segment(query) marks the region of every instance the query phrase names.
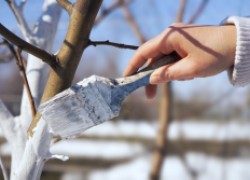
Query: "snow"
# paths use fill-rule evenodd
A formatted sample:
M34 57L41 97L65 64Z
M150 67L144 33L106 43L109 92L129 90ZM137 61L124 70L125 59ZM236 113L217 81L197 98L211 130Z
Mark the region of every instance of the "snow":
M183 162L183 160L176 156L171 156L164 159L163 169L161 175L161 180L191 180L192 178L189 168L196 167L197 176L196 180L219 180L223 179L232 180L250 180L250 174L249 170L250 166L250 159L241 159L239 158L224 160L220 158L209 156L203 154L193 153L192 155L188 155L187 161L188 169ZM149 175L150 166L151 160L148 156L144 157L140 157L126 164L120 165L115 167L108 170L99 170L94 172L89 176L89 180L99 180L103 179L108 180L128 180L147 180ZM201 166L200 168L197 166Z
M175 139L179 137L181 135L186 139L201 140L220 140L218 141L231 140L250 139L250 124L246 122L238 122L236 119L235 121L231 121L223 123L216 123L212 121L200 122L195 121L175 122L171 124L169 132L169 138L171 139Z
M127 158L137 156L137 155L142 153L145 151L143 146L139 144L135 143L118 142L106 141L102 141L80 140L70 140L68 141L62 141L56 144L51 148L51 152L57 154L63 154L67 155L71 157L79 157L100 158L113 159L122 158Z
M103 179L108 180L147 180L149 175L151 164L151 155L142 143L114 140L106 140L101 137L133 137L154 140L157 132L157 124L152 122L134 121L110 121L90 129L83 133L85 138L81 139L67 140L60 141L51 147L51 152L57 154L67 155L74 158L98 158L107 160L124 159L132 159L127 162L105 169L93 169L89 174L68 172L63 176L63 180L74 179L86 179L86 175L88 180L99 180ZM199 152L190 152L185 154L183 158L176 156L168 156L164 159L163 170L161 176L161 180L191 180L192 176L191 171L197 174L196 180L219 180L223 179L232 180L250 180L250 158L237 157L224 159L219 157L211 156ZM191 120L187 121L176 121L170 124L169 137L173 140L181 137L186 139L195 140L216 140L220 141L241 140L249 140L250 136L250 124L246 122L230 121L218 124L213 121L200 122ZM0 153L3 155L10 155L10 146L4 143L0 147ZM246 149L246 154L249 154L248 149ZM98 137L94 140L90 137Z
M218 141L231 140L250 139L250 123L245 122L231 121L223 123L218 123L211 121L202 122L189 120L190 121L175 121L170 124L168 135L169 139L178 139L181 135L183 139L202 140L220 140ZM86 131L83 135L105 136L137 137L144 138L153 139L156 137L157 129L157 123L147 122L123 121L115 122L107 122L100 125L94 127Z
M93 173L89 176L89 180L99 180L103 179L108 180L132 180L146 180L148 176L149 168L149 158L138 158L131 162L126 164L117 166L109 170L97 171Z
M190 169L192 169L192 171L196 172L200 172L204 171L206 164L207 158L205 154L196 152L191 152L193 153L187 153L185 157L186 162Z
M189 172L187 170L183 164L183 163L180 158L179 158L175 156L173 156L165 158L163 166L163 169L161 175L161 179L174 180L191 180Z
M105 152L109 152L111 154L105 156L106 158L121 157L126 154L121 152L126 151L131 152L130 156L134 158L126 163L111 167L112 168L101 170L95 170L88 174L88 180L118 180L147 180L149 175L151 164L151 154L150 154L138 144L134 147L129 143L123 147L122 143L118 141L112 142L106 142L101 139L101 137L133 137L151 139L151 140L155 138L157 131L157 124L150 122L117 121L113 122L111 121L87 130L83 135L91 137L91 136L100 137L99 141L91 141L81 147L75 149L82 149L79 151L85 151L84 148L87 148L85 153L92 157L94 156L98 156L98 151L101 147L101 157L104 157ZM219 180L223 179L232 180L250 180L250 158L245 159L241 157L224 159L219 157L209 156L203 153L194 152L190 152L185 154L183 158L176 156L168 156L164 159L163 168L161 175L161 180L193 180L192 173L197 174L195 179L200 180ZM250 124L246 122L230 121L218 124L213 121L200 122L190 120L185 122L177 121L171 123L168 136L169 135L170 139L177 139L181 136L183 138L193 140L216 140L221 141L228 140L247 140L250 136ZM99 142L100 147L95 148L92 144L94 144ZM71 176L67 176L64 180L70 179ZM62 147L57 148L63 153ZM74 142L69 145L75 147ZM135 148L137 145L139 148ZM76 152L71 153L76 154Z
M151 138L155 138L156 134L156 123L151 123L131 121L114 121L116 122L109 121L94 127L84 132L84 135L93 135L102 137L103 136L117 136L136 137Z

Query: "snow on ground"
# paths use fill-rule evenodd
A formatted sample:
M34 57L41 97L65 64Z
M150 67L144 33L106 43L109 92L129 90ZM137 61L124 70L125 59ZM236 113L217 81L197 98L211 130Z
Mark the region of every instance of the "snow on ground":
M87 130L84 134L87 135L104 136L116 136L137 137L150 138L154 138L156 134L156 131L157 127L156 123L151 123L136 121L124 121L120 120L122 121L114 121L116 122L109 121L99 125Z
M51 150L53 153L67 155L70 157L83 157L108 159L127 158L133 159L125 164L121 164L105 170L93 170L93 172L89 174L88 180L147 180L148 178L151 162L151 156L142 144L132 142L99 140L83 139L77 139L73 140L64 140L52 146ZM250 158L246 159L241 158L225 159L206 155L201 153L193 152L185 154L184 161L180 157L174 156L167 157L164 159L163 170L161 176L162 180L192 180L190 169L198 174L196 180L219 180L223 179L232 180L250 180ZM176 139L180 137L191 140L241 140L239 139L250 140L250 124L246 122L232 121L219 124L213 121L201 122L191 120L182 122L176 121L170 125L169 134L170 139ZM90 136L106 137L104 136L131 137L154 139L157 132L157 127L156 123L125 121L118 121L114 122L107 122L101 125L92 128L86 131L83 135ZM5 155L10 153L10 147L6 144L2 144L0 148L0 153ZM63 180L72 179L70 174L64 176ZM78 173L77 177L81 178Z
M52 146L51 151L52 153L59 154L67 155L71 157L79 157L100 158L113 159L122 158L127 158L136 156L139 154L143 153L145 150L143 146L137 143L116 142L108 141L94 141L94 142L90 140L71 140L67 141L62 141Z
M223 123L216 123L211 121L203 122L192 121L176 122L172 123L170 127L169 134L169 138L172 139L178 138L178 136L180 136L180 132L185 139L202 140L207 140L211 139L224 141L222 140L235 140L246 139L250 140L250 124L246 122L241 122L234 120L236 121L230 121Z
M136 143L117 142L107 141L94 141L94 142L90 140L66 140L58 143L52 146L50 150L54 154L66 155L70 157L85 157L92 158L111 159L128 158L132 158L144 153L145 153L146 150L144 149L143 145ZM5 155L9 155L10 153L10 146L6 143L5 143L1 145L0 150L0 154Z
M249 172L250 164L250 159L242 159L238 158L225 160L210 156L207 156L203 154L194 153L187 155L186 160L187 167L179 157L173 156L165 158L161 175L161 180L191 180L192 178L189 168L197 172L196 180L220 180L224 179L231 180L250 180L250 170ZM149 175L150 165L151 160L149 156L145 157L140 157L126 164L120 165L107 170L96 171L89 175L89 180L103 180L101 179L110 180L147 180Z
M240 123L236 121L230 122L223 124L217 124L213 122L202 122L192 121L178 122L176 121L170 125L169 134L169 139L176 139L181 136L186 139L201 140L219 140L250 139L250 124L244 123ZM124 157L130 157L139 154L143 153L145 150L143 145L137 143L133 143L113 141L108 141L102 140L98 141L84 140L77 139L75 140L64 140L52 146L51 151L58 154L68 155L71 157L87 157L85 156L92 157L111 158ZM132 137L154 139L156 135L157 129L157 125L154 123L143 122L121 121L116 122L107 122L101 125L92 128L88 130L83 134L91 136L105 136ZM0 152L3 154L10 154L10 149L7 144L3 144L0 148Z
M245 122L240 122L236 120L223 123L217 123L213 121L200 122L196 121L188 120L190 121L174 121L170 126L168 135L170 139L176 139L181 136L186 139L201 140L207 140L211 139L218 140L225 140L250 139L250 123ZM92 128L83 133L86 135L105 136L116 136L137 137L153 139L156 137L157 129L157 124L155 123L144 122L122 121L118 121L114 122L107 122Z

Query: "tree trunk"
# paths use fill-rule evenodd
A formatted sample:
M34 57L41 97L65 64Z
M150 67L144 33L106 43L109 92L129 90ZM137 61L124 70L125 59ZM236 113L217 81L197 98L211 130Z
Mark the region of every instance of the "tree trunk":
M167 137L167 132L171 118L171 114L172 110L171 105L172 100L171 99L172 96L171 83L167 83L169 84L165 84L161 85L161 96L159 114L159 127L157 135L155 148L153 152L152 163L152 165L150 175L150 180L156 180L160 179L160 175L165 155L164 155Z
M102 0L79 0L73 4L70 14L70 21L67 34L63 43L56 57L58 66L51 71L42 97L42 94L48 68L42 61L31 55L28 56L27 75L31 91L37 106L40 102L41 97L43 102L63 90L70 86L83 52L88 42L90 33L97 13L100 7ZM40 179L41 174L44 164L48 159L55 158L65 160L65 156L53 155L48 151L51 145L52 136L44 120L37 114L29 129L30 136L27 136L27 130L32 118L28 97L26 92L24 89L21 109L21 113L19 117L14 118L6 109L2 102L0 102L0 108L4 113L0 115L6 119L1 120L0 123L4 129L5 135L12 148L12 156L11 179L20 179L33 180ZM55 0L45 0L42 14L32 33L28 31L26 26L22 28L22 31L26 40L36 46L47 51L51 51L60 15L61 9ZM18 6L15 3L11 5L13 11L15 11L20 26L25 25L21 12L22 8Z

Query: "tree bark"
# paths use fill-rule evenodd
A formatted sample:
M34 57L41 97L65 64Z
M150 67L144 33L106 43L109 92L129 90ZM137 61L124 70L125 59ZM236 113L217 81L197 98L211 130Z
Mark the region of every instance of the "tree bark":
M172 87L172 82L169 82L169 83L161 85L160 87L162 91L161 94L160 102L159 117L159 128L156 139L156 145L155 149L153 153L152 164L150 175L150 180L159 180L165 156L165 149L164 151L168 138L168 133L169 125L172 119L172 113L171 115L172 109L172 100L173 96ZM182 22L186 6L186 0L181 0L180 6L176 18L175 22Z
M165 155L165 147L167 143L167 135L169 124L171 120L171 114L172 110L171 105L172 99L171 99L173 94L172 93L171 82L167 84L161 85L161 96L159 114L159 127L156 139L156 143L152 158L152 163L150 175L150 180L159 180L162 167Z
M58 93L67 88L71 85L75 72L84 50L87 47L90 33L95 20L95 18L100 7L102 0L78 0L74 5L71 12L70 21L67 34L61 47L57 55L56 56L59 62L60 67L56 69L52 69L49 76L45 89L41 102L44 102ZM40 114L37 114L36 118L33 121L29 129L29 134L32 135L32 130L36 125L40 118Z
M76 69L79 62L82 54L84 50L87 45L90 33L97 13L102 1L100 0L79 0L74 4L70 18L70 21L67 34L61 47L57 55L56 56L59 62L60 67L51 70L45 89L43 96L41 101L43 102L70 86ZM18 169L14 173L13 179L31 179L29 180L39 179L45 162L49 159L55 157L65 159L64 157L56 156L52 155L49 151L50 146L52 137L44 120L37 114L30 127L29 132L30 135L28 140L26 143L24 152Z

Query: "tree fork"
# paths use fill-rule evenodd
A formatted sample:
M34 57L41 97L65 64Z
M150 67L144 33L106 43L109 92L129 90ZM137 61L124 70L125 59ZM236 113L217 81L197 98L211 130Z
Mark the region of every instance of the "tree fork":
M61 47L57 55L56 56L60 64L60 68L54 69L51 70L42 98L41 103L44 102L58 93L69 87L71 84L76 70L84 50L88 45L88 39L98 11L103 0L77 0L72 9L72 12L70 16L70 20L67 34ZM28 131L30 136L32 136L32 131L38 122L41 116L38 112L36 116L33 120L30 126Z

